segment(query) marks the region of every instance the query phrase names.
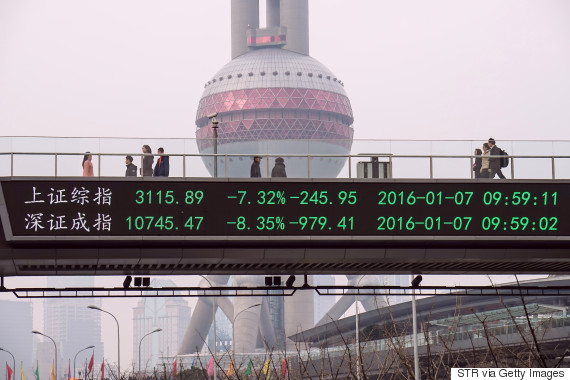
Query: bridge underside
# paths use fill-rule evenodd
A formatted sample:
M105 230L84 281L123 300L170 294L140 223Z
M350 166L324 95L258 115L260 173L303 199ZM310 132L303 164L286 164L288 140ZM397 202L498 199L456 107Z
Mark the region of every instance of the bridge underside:
M335 247L319 245L295 246L287 247L285 242L266 244L245 245L235 244L232 248L203 242L193 245L187 242L179 245L141 242L140 246L121 247L121 242L114 242L115 246L91 244L87 247L83 244L76 245L69 242L62 244L12 244L0 243L0 276L73 275L111 275L134 274L162 275L215 274L376 274L388 273L393 274L421 273L426 274L457 274L522 273L537 274L570 273L570 249L554 245L550 247L537 247L527 243L522 247L503 247L494 241L492 246L479 244L468 247L455 244L426 247L419 247L403 242L396 246L377 243L369 246L363 244L362 248L344 247L340 240Z

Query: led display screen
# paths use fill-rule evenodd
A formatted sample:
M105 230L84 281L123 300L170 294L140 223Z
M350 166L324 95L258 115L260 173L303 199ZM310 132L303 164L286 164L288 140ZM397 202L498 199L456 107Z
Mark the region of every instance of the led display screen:
M488 237L511 239L527 236L547 239L570 236L570 183L558 181L384 181L255 181L243 180L159 181L110 179L104 180L66 180L49 181L27 180L6 180L1 184L10 231L6 236L23 237L99 238L104 237L214 237L293 237L348 237L357 236L384 239L395 236L406 237L484 239Z

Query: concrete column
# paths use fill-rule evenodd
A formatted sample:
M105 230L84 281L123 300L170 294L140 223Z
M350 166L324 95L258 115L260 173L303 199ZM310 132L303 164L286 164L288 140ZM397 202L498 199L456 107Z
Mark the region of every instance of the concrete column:
M285 297L284 306L284 324L286 340L286 345L287 351L295 350L295 342L291 341L288 337L295 334L313 327L314 325L314 300L315 292L312 290L298 290L294 295ZM294 284L294 286L302 286L304 279L302 275L298 275ZM312 282L312 276L308 276L308 281L310 285Z
M259 0L232 0L231 5L231 34L232 42L231 46L232 50L232 59L244 54L249 51L247 43L246 31L251 28L255 29L259 28Z
M287 27L287 43L283 48L291 51L306 55L309 55L309 17L308 0L280 0L280 27Z

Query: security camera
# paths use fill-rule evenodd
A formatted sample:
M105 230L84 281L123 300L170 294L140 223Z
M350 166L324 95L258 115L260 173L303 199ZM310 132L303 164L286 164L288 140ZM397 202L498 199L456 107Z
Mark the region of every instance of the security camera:
M210 119L212 119L218 116L218 112L214 112L216 113L209 114L207 117Z

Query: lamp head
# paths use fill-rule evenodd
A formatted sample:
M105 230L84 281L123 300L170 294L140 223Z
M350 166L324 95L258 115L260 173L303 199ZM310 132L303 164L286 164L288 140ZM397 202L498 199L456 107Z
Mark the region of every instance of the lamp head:
M85 348L87 349L91 349L95 347L92 345L87 347Z
M412 280L411 285L414 289L415 288L419 287L422 281L422 277L423 276L419 275Z
M36 330L33 330L32 333L41 335L45 335L44 334Z
M90 308L88 309L92 309L102 311L100 310L103 310L98 307L94 305L90 305L86 307Z
M153 331L151 332L153 333L162 331L162 329L160 328L158 328Z

